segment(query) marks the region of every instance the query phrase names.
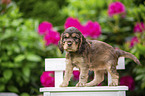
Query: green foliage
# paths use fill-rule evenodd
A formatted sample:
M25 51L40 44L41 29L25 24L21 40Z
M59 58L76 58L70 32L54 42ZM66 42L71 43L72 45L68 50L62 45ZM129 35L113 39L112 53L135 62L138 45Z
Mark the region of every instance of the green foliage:
M21 96L28 96L32 94L39 94L39 89L41 85L40 83L40 79L39 79L41 75L44 70L44 59L48 57L58 57L57 54L61 57L61 53L58 50L57 46L52 46L46 47L42 37L37 33L37 28L39 23L38 20L30 19L26 19L22 18L22 13L19 12L19 8L14 4L12 4L0 17L0 92L14 92L20 95Z
M59 11L62 7L62 6L66 4L65 1L66 0L27 0L29 1L21 0L13 0L17 2L17 3L20 7L20 12L21 10L24 14L23 18L24 17L27 18L31 17L33 18L40 19L40 21L48 21L52 23L53 25L58 26L63 25L64 23L64 21L66 18L67 17L62 14L61 15Z
M102 35L98 39L106 42L112 45L112 46L120 48L133 54L141 61L142 66L137 66L131 59L126 59L126 70L120 72L120 77L126 75L131 75L135 80L135 87L134 91L128 92L127 94L132 96L136 95L137 96L143 96L145 89L145 47L145 32L141 33L134 33L133 29L136 22L145 22L145 11L144 0L117 0L123 3L126 9L126 14L123 18L121 15L114 15L113 17L109 17L107 12L108 6L111 2L116 1L116 0L107 0L109 1L103 0L26 0L13 0L19 5L20 9L16 6L14 2L10 5L6 7L7 6L0 6L0 66L0 91L12 92L16 92L21 96L28 96L34 94L39 94L39 89L41 85L39 78L44 70L44 59L47 58L60 57L64 57L64 53L62 56L57 46L53 45L46 47L42 37L37 34L37 29L39 22L48 21L52 23L55 29L63 31L63 28L66 17L74 17L79 19L83 25L89 20L96 21L101 25ZM130 38L134 37L134 36L138 37L139 41L140 42L133 47L130 47ZM70 86L72 85L77 82L71 82ZM32 17L33 19L28 18Z
M106 5L106 4L107 3L102 0L98 0L96 3L96 0L67 0L68 4L68 6L64 7L62 10L63 14L65 14L72 17L76 17L84 23L83 21L85 21L90 20L90 19L94 21L103 9L101 9L105 7L103 6Z

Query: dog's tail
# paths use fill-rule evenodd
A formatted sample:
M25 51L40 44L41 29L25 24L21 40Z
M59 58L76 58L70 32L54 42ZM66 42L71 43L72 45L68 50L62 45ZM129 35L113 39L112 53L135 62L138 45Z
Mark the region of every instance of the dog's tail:
M133 62L135 62L139 65L141 65L140 61L132 54L128 52L122 51L124 50L116 49L116 51L119 57L124 57L129 58L133 60L135 61Z

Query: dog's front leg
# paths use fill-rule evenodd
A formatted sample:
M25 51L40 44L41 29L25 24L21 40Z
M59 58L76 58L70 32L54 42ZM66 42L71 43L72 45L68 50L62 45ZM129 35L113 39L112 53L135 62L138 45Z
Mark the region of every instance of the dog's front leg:
M79 81L76 85L76 87L82 87L86 85L84 84L86 84L88 79L88 75L89 69L87 67L84 67L80 68L80 74Z
M67 87L69 83L73 70L73 67L70 61L68 60L66 60L66 66L64 78L62 84L61 83L60 87Z

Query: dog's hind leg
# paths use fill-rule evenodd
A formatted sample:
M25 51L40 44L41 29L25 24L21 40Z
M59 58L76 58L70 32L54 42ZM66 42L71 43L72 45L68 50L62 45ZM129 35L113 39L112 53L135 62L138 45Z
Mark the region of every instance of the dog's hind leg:
M86 87L93 86L94 86L101 83L104 79L104 75L105 71L103 70L94 70L94 79L90 82L85 85Z
M116 63L118 63L112 60L111 60L107 63L106 67L107 71L111 74L112 82L109 86L117 86L118 84L119 75L116 69Z

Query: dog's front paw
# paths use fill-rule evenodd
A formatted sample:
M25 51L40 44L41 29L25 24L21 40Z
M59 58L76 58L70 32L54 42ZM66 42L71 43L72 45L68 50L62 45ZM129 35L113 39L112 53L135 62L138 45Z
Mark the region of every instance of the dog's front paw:
M82 87L86 86L86 83L78 82L76 85L76 87Z
M114 82L113 81L110 85L109 83L109 86L117 86L119 85Z
M67 83L63 83L58 87L67 87L69 85Z
M118 86L118 79L112 79L112 83L108 85L111 86Z

